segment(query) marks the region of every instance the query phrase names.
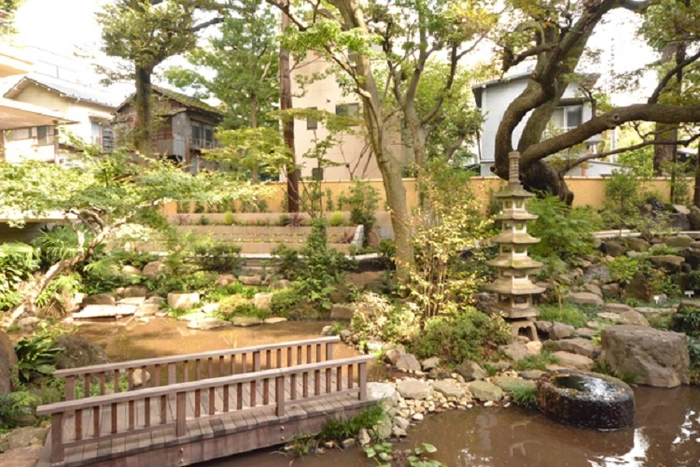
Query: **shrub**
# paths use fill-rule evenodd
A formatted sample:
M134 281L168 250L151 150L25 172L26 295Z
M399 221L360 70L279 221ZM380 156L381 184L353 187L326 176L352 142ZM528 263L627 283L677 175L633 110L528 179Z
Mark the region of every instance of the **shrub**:
M212 224L211 223L211 219L207 216L203 215L199 217L198 224L204 226Z
M498 346L509 342L512 336L509 328L500 316L489 316L471 307L461 307L451 304L449 315L430 318L426 323L423 330L417 337L410 346L414 354L420 358L427 358L438 355L444 363L458 364L466 360L482 360L495 351Z
M343 213L339 211L334 211L330 217L329 222L330 226L335 227L342 226L345 221L345 217Z
M194 252L197 256L196 260L200 267L206 270L222 273L237 273L241 266L243 261L240 256L241 248L240 246L227 243L210 241L197 244L194 248Z
M587 315L577 307L574 305L564 303L561 307L554 305L540 305L540 313L539 320L563 323L579 328L585 326L588 320Z
M55 337L51 330L44 328L31 337L26 337L17 342L14 347L15 352L17 356L17 365L20 381L24 383L28 382L37 375L51 375L55 370L56 357L64 349L56 344Z
M233 213L229 211L228 211L224 213L223 218L223 223L226 225L230 226L234 224L235 222L235 217Z
M5 243L0 245L0 276L0 311L6 310L12 308L20 303L21 299L21 295L17 289L18 283L30 278L33 271L39 268L39 252L30 245L19 243Z
M402 343L408 343L417 336L420 330L420 316L416 314L416 310L411 310L410 306L390 303L387 298L368 291L361 295L355 303L355 311L351 323L352 330L366 339L378 339L389 342Z
M700 308L688 307L682 307L673 316L671 323L672 329L677 332L682 332L691 337L700 338Z
M363 246L367 246L369 242L369 237L376 221L375 215L378 205L379 198L377 190L371 186L369 182L361 181L356 179L353 184L349 189L349 196L342 192L338 199L338 208L344 205L348 207L350 211L350 221L356 225L364 225L364 235Z
M275 316L288 317L289 314L293 314L294 310L304 298L293 285L292 286L274 293L271 300L271 308L272 312Z
M27 391L16 391L0 396L0 429L9 429L18 426L23 418L32 415L35 407L41 403L40 399Z
M540 217L529 224L528 229L533 236L542 240L529 248L532 255L541 258L556 256L565 260L578 255L590 254L595 250L593 232L599 224L598 220L590 209L584 208L571 208L555 196L548 196L528 202L528 209L532 213Z
M626 256L617 256L607 265L611 275L611 277L614 281L626 284L630 282L635 274L639 269L640 265L640 261Z

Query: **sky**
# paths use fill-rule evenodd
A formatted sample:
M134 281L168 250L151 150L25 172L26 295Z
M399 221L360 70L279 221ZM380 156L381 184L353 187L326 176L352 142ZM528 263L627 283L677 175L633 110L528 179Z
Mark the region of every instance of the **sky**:
M17 32L16 42L31 45L63 55L77 71L82 81L87 84L97 83L99 78L89 63L74 59L74 53L81 51L99 54L100 42L100 27L95 17L95 13L106 0L25 0L17 13L15 25ZM634 14L627 12L619 12L610 20L598 27L597 32L588 43L602 51L598 62L590 65L586 71L604 74L611 70L618 72L629 71L638 65L638 57L645 56L652 60L651 51L637 41L629 39L634 37ZM625 105L641 99L644 93L627 93L613 94L613 101L619 105ZM653 76L643 84L646 89L653 85ZM128 92L129 87L121 86L117 92Z

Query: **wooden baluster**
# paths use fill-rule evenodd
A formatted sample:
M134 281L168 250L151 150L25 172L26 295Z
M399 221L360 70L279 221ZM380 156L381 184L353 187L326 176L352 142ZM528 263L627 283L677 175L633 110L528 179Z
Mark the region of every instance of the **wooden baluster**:
M291 376L290 381L291 391L291 400L296 400L297 396L297 375L298 374L294 373Z
M83 418L82 413L82 409L77 409L74 414L75 434L75 440L77 441L82 440L83 435L82 424Z
M258 381L254 380L250 382L250 406L251 408L256 406L257 404L257 382Z
M336 370L336 391L338 392L342 391L342 366L338 366Z
M285 380L284 375L280 375L275 378L275 388L276 414L279 418L285 415Z
M307 399L308 395L309 375L308 371L304 371L302 377L302 397Z
M118 415L117 406L118 405L116 402L111 404L111 433L115 435L118 431L118 426L117 413Z
M183 363L183 382L189 382L189 361L187 360L186 359Z
M87 374L84 374L84 389L85 387L84 397L90 397L91 395L91 390L90 392L92 382L91 381L91 376L89 373L85 373Z
M242 373L247 373L247 353L243 353L242 356Z
M322 361L322 348L321 344L316 344L316 362L319 363Z
M235 364L236 360L236 356L237 355L234 354L230 355L230 370L229 374L232 375L236 374Z
M195 411L194 415L196 419L197 418L200 417L201 401L201 390L196 388L195 393L195 399L194 403L195 407Z
M229 413L229 395L230 397L229 390L229 386L227 383L223 388L223 411L227 413L228 411Z
M243 383L237 383L236 394L237 398L237 401L236 406L237 410L242 410L243 406Z
M129 368L128 371L128 389L129 391L133 390L133 378L134 368Z
M129 431L134 429L135 421L135 401L133 400L129 400L128 403L128 427Z
M276 368L278 368L278 369L282 367L282 350L280 347L276 352Z
M114 372L114 392L117 393L121 392L120 381L121 374L119 369L115 369Z
M287 367L291 367L293 364L292 357L293 359L293 349L292 347L288 347L287 350Z
M161 365L159 364L155 364L153 369L152 382L151 387L156 387L161 385Z
M186 392L177 392L176 399L176 436L181 437L185 435L186 429Z
M361 401L365 401L367 398L367 362L361 362L358 366L359 391L358 398Z
M265 378L263 381L263 405L269 405L269 399L270 385L269 378Z
M303 360L302 357L303 349L301 345L297 347L297 365L301 365Z
M75 399L75 379L73 375L70 375L65 377L65 400L70 401Z
M306 354L307 356L306 363L312 363L312 355L311 350L311 346L310 344L306 346Z
M168 396L166 395L161 395L160 398L160 424L166 424L167 422L167 400Z
M140 388L147 388L148 386L147 375L149 374L147 370L147 366L143 365L141 368L142 374L141 373L142 379ZM151 379L155 379L153 374L151 374Z
M100 410L101 406L97 405L92 408L93 420L93 438L95 438L99 437L100 433Z
M200 381L201 379L201 359L196 359L195 362L195 381Z
M330 343L326 343L325 353L326 361L330 361L333 360L333 353L334 347L332 342L328 342Z
M320 395L320 386L321 380L320 382L321 375L321 371L317 369L317 370L314 371L314 394L316 395Z
M253 367L252 372L257 372L261 371L261 352L259 351L254 351L253 354Z
M176 362L171 362L169 363L168 364L168 383L166 384L171 385L176 384L177 380L177 366Z
M144 427L150 427L151 421L150 417L151 415L151 399L150 397L146 397L144 401Z
M51 459L52 463L58 463L63 462L64 458L63 431L63 412L51 414Z
M99 375L99 383L100 395L105 395L105 386L106 376L105 372L100 372Z
M210 387L209 390L209 410L208 414L210 415L214 415L215 413L216 394L215 393L216 388L214 387Z
M271 369L272 367L272 358L271 349L267 349L265 353L266 367L266 369Z
M347 384L348 389L352 389L354 385L353 376L353 365L349 363L347 373L348 373L347 378L348 383Z
M326 394L331 393L332 383L332 372L331 368L327 368L325 374L326 386L325 390Z
M213 357L209 357L207 363L207 378L212 378L214 377L213 370Z
M218 370L218 375L219 377L224 376L224 361L225 357L226 356L222 355L219 357Z

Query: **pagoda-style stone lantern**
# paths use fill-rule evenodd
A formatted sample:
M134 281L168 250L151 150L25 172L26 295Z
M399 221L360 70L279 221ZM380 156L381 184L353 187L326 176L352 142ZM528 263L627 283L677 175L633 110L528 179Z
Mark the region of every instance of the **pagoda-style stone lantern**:
M496 269L497 277L493 282L485 286L485 289L496 294L497 302L491 306L492 311L501 313L511 326L514 336L524 335L533 340L538 339L533 317L539 316L539 311L532 303L532 295L542 293L545 289L532 283L529 276L537 271L542 264L528 257L528 246L541 241L527 234L527 223L538 217L529 213L526 208L526 199L535 196L524 189L519 179L519 152L510 152L509 157L509 180L507 186L494 196L502 200L503 208L500 214L494 218L502 223L502 232L492 240L499 245L499 256L485 264Z

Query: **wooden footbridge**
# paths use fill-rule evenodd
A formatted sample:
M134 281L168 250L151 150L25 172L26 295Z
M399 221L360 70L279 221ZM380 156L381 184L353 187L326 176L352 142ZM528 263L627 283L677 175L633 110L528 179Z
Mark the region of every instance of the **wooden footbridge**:
M369 404L366 395L367 365L372 356L333 359L333 347L340 339L331 337L253 347L124 362L57 371L55 376L65 378L66 401L38 407L37 414L51 416L51 428L39 466L175 466L186 465L288 442L301 435L317 432L327 419L353 416Z

